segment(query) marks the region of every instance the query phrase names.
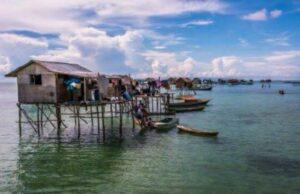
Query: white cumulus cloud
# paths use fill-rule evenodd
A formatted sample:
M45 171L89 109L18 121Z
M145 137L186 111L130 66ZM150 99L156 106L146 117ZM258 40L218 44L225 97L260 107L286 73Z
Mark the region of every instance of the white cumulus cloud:
M270 15L272 18L276 18L282 15L282 11L280 10L274 9L276 10L272 10L270 13Z
M259 21L263 21L267 20L267 11L266 9L262 9L258 11L256 11L256 12L245 15L242 17L244 20Z
M273 10L269 12L268 10L264 8L264 9L259 10L255 12L247 14L243 16L242 15L242 19L246 20L257 21L265 21L271 18L277 18L281 16L282 15L282 11L277 9Z
M182 24L181 27L194 26L203 26L210 25L214 23L212 20L194 20L196 21L192 21Z

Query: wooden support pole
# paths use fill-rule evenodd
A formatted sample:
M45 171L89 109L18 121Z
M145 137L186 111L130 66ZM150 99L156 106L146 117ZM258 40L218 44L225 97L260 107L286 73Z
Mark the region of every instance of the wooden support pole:
M111 116L110 121L111 119L111 129L113 129L113 112L112 103L110 103L110 110Z
M98 136L100 139L100 123L99 118L100 120L99 115L99 107L97 103L96 108L97 122Z
M101 110L102 124L103 139L104 142L105 140L105 104L102 104L101 106Z
M119 133L121 139L123 134L122 130L123 118L122 119L123 115L123 108L121 103L119 103L120 110L119 113L120 111L119 117L120 115L119 129Z
M61 122L62 124L61 117L61 111L60 104L56 104L55 106L56 110L57 125L57 136L60 137L61 133Z
M83 81L84 81L84 102L88 101L87 100L87 93L86 95L87 92L86 79L85 77Z
M90 108L90 112L91 120L92 130L94 128L94 124L93 113L93 107L91 104Z
M159 112L159 96L156 96L156 112Z
M17 105L18 107L19 121L19 135L21 138L22 134L22 115L21 108L21 104L18 103Z
M44 111L43 104L41 104L40 111L41 112L40 117L40 128L43 135L43 125L44 127L43 122L43 117Z
M32 120L24 109L22 109L21 105L17 104L17 105L27 120L28 122L37 134L37 129L36 128L33 120Z
M78 127L78 136L77 137L79 141L81 135L80 120L80 106L76 106L77 111L77 115Z
M40 137L40 120L39 122L40 118L40 113L39 104L36 104L36 111L37 115L36 113L37 118L35 119L37 119L36 122L37 129L38 137Z
M53 111L49 105L48 104L48 108L51 113L55 115L56 115L56 112L53 112ZM61 124L66 128L68 127L64 124L63 120L61 120ZM71 109L70 109L71 111L73 110ZM60 115L62 115L61 113ZM61 106L60 105L60 107L61 107ZM44 113L44 115L45 115L45 114Z
M154 112L153 109L154 108L153 105L153 97L152 96L148 98L151 98L151 111L149 112Z
M135 129L135 125L134 114L134 100L131 100L131 111L130 111L132 118L132 125L133 129Z
M48 117L44 111L41 111L41 116L44 115L47 120L45 121L49 121L53 128L56 129L56 127L54 123L52 121L54 120L51 120L49 116ZM50 107L47 108L50 109ZM56 121L56 120L55 119L55 121Z
M76 114L77 116L76 110L76 106L74 106L74 109L72 114L74 115L74 122L75 126L74 124L74 130L77 126L77 118Z

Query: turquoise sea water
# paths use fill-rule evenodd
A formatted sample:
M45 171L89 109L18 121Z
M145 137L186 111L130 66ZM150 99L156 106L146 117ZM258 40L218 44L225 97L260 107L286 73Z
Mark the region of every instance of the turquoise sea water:
M182 123L202 129L217 129L220 133L218 138L206 138L177 133L176 129L172 130L167 133L158 133L151 131L141 134L135 133L121 142L109 141L104 144L89 142L56 143L43 141L37 142L35 136L19 140L18 134L16 101L17 91L15 84L0 84L0 192L50 192L57 193L62 191L72 193L163 193L300 193L300 86L281 83L273 83L271 87L263 89L257 84L250 86L217 86L211 91L198 92L198 97L207 97L213 99L203 112L186 113L177 115ZM288 92L283 97L277 93L282 87Z

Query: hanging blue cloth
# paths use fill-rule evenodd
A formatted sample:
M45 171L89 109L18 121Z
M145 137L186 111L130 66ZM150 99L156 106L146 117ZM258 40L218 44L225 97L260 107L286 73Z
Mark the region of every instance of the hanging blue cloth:
M69 77L71 78L65 80L64 83L64 84L67 88L68 91L73 91L77 89L80 89L81 83L81 82L80 78L73 77Z

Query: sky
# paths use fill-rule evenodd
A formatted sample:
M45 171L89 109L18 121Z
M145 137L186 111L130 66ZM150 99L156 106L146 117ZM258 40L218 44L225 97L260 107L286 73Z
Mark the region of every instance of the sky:
M300 79L300 0L294 0L151 0L74 0L70 1L54 0L1 0L0 11L0 81L4 80L3 76L10 71L32 59L49 60L54 61L76 63L103 74L129 74L136 78L181 76L213 78L278 79L284 80L293 79Z

